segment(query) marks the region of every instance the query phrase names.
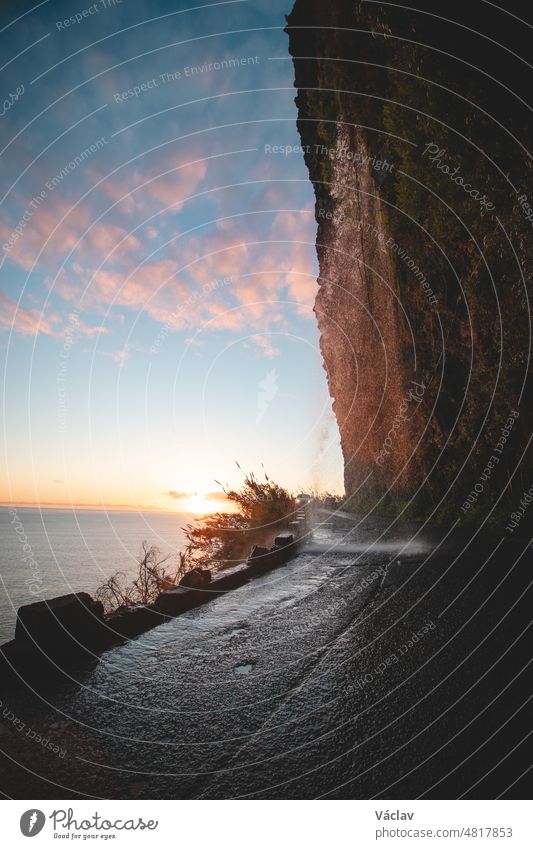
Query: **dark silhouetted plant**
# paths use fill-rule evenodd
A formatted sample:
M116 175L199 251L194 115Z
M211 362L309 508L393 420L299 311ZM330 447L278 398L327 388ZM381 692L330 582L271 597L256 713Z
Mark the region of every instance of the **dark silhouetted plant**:
M125 573L119 571L108 578L96 591L96 597L103 605L106 613L110 613L122 606L130 606L136 604L148 604L154 601L160 593L177 585L189 568L186 552L178 554L178 562L171 566L170 561L171 555L162 557L159 549L153 545L149 546L147 541L143 541L139 560L137 576L128 583L128 579Z

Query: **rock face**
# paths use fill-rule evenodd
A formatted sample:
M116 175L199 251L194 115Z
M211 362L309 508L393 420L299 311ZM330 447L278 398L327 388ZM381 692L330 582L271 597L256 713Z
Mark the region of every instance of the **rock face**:
M408 356L408 328L402 310L398 281L391 252L385 248L388 232L385 212L371 168L356 163L368 161L373 155L363 134L358 128L339 124L333 149L328 155L332 161L330 196L324 206L318 205L320 268L320 288L316 299L315 310L321 334L321 349L327 369L334 410L338 421L345 464L345 486L348 493L354 492L365 483L375 491L385 486L389 479L398 477L402 484L408 486L413 483L405 470L410 449L423 428L423 416L413 415L407 418L386 466L377 463L391 420L399 411L413 381L419 378L414 363Z
M347 495L410 501L415 508L462 502L480 476L513 410L520 414L491 473L491 485L484 497L492 504L514 476L500 503L510 500L529 481L531 465L519 464L532 422L532 410L524 391L528 377L529 332L527 250L532 234L511 186L519 185L533 197L531 171L522 148L508 133L533 143L524 111L482 73L465 67L479 45L469 28L479 11L455 2L428 5L429 15L395 6L342 0L296 0L287 28L297 91L298 127L316 197L317 245L320 273L315 306L323 358L341 438ZM462 30L442 20L451 17L463 23ZM504 73L506 59L498 55L499 72ZM453 42L455 59L445 56ZM480 64L487 52L480 48Z
M62 596L21 607L18 612L15 636L16 643L31 649L39 649L47 655L56 656L100 649L107 641L102 603L96 601L86 592Z

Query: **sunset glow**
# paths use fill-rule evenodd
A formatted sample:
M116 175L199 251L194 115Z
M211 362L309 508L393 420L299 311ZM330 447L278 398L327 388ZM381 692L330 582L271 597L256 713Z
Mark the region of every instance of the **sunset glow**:
M202 516L217 512L232 512L233 508L230 502L221 497L217 499L216 494L197 492L178 500L178 503L180 511L187 512L198 516Z
M11 48L25 60L10 63L4 89L15 93L22 78L35 81L8 110L12 133L29 133L33 152L25 144L8 144L3 158L4 196L0 218L0 325L4 396L9 398L4 421L4 462L0 471L0 500L7 503L87 509L184 511L200 515L228 508L224 499L212 498L216 479L237 488L243 480L234 460L249 469L264 468L288 488L340 490L343 484L339 436L323 368L313 304L317 290L316 227L313 190L301 152L287 158L274 152L281 143L297 150L299 138L294 118L293 70L286 62L269 62L269 57L286 55L287 35L277 26L264 28L264 2L208 4L201 14L183 4L155 3L164 18L143 22L141 11L116 3L64 31L52 24L54 56L30 49L22 27ZM99 45L82 86L71 92L57 66L67 71L68 54L86 56L92 42ZM26 23L36 27L29 42L48 37L48 11L41 3ZM158 47L167 23L180 46L175 60ZM268 7L273 21L283 21L288 8L279 0ZM224 38L228 14L235 15L237 37ZM33 120L44 102L52 104L45 120ZM116 54L132 57L117 66ZM137 50L142 25L143 51Z

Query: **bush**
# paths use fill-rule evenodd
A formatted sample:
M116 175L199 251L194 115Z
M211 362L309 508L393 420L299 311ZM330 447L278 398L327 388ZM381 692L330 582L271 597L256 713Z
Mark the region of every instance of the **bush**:
M193 566L212 566L218 569L229 567L244 560L248 555L253 544L270 545L277 532L291 520L295 507L294 497L284 488L271 481L265 472L264 481L259 481L252 472L245 475L243 486L238 490L233 490L223 487L227 499L238 507L235 513L227 513L219 512L206 517L198 525L188 525L183 529L189 542L186 553L187 561Z
M187 555L180 553L178 564L171 568L169 563L170 555L162 557L159 549L155 545L149 546L147 541L143 541L138 568L138 575L131 583L127 583L127 577L124 572L118 572L108 578L96 591L96 599L103 604L105 612L109 614L122 606L130 606L134 604L148 604L153 602L161 592L175 587L188 569Z
M266 473L264 481L260 481L251 473L245 476L243 486L238 490L223 489L228 500L237 506L235 513L220 512L208 516L194 525L187 525L184 529L188 544L185 552L180 552L178 563L171 567L169 554L163 558L158 548L143 541L137 577L129 583L125 572L118 572L108 578L96 591L96 598L102 603L107 614L111 613L123 606L152 603L160 593L178 585L187 572L197 567L224 568L246 559L253 545L270 545L277 531L289 522L295 509L294 498L288 491L271 481Z

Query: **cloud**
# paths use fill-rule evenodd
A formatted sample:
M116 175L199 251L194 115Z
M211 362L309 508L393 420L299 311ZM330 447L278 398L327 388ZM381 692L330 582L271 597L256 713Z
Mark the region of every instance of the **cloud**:
M4 221L0 221L0 241L4 246L4 254L26 271L31 269L42 250L39 262L53 258L55 263L60 255L65 256L88 226L91 220L89 209L80 205L74 208L69 204L54 198L51 205L45 201L33 211L29 204L18 223L11 227ZM24 214L28 216L26 222L22 221ZM64 215L66 219L59 224ZM16 227L20 228L17 234Z
M220 490L218 491L214 491L206 493L205 497L211 500L228 500L228 497L226 493Z
M257 334L250 337L250 341L252 342L261 350L265 357L269 358L273 358L280 355L280 350L272 346L267 335L261 335Z
M119 365L119 368L123 368L128 360L131 358L131 349L127 346L122 349L117 351L110 351L106 352L102 351L97 352L102 356L106 357L112 360Z
M202 160L198 151L187 158L173 156L159 157L152 165L144 166L144 171L140 171L137 167L130 168L129 172L103 179L99 190L114 204L118 204L117 210L126 215L132 215L136 212L144 216L153 215L169 207L171 212L176 212L182 209L186 199L195 193L207 173L208 161ZM98 182L105 175L93 172L93 181Z
M111 333L111 329L101 325L93 327L89 327L82 322L80 322L77 329L82 335L90 337L100 335L106 335Z
M190 195L194 194L205 176L207 169L207 161L198 160L188 164L172 163L167 173L163 173L162 176L153 176L148 184L141 189L142 205L156 204L158 208L172 206L173 212L182 209L185 201Z
M60 338L67 332L71 335L78 335L89 337L112 333L110 329L100 325L94 326L89 326L76 315L67 315L62 318L56 314L51 314L47 317L38 309L26 309L19 305L5 293L0 290L0 332L6 332L12 330L23 335L35 336L39 333Z
M314 246L292 242L290 238L292 228L297 228L294 215L282 239L271 241L272 230L244 230L241 222L222 222L206 235L192 237L167 246L164 259L149 261L128 270L112 266L93 270L76 263L72 268L76 275L61 274L54 290L67 300L73 301L82 297L93 306L120 306L144 312L157 322L175 331L190 329L237 331L245 329L264 333L274 326L281 327L286 321L288 312L295 308L303 315L310 318L316 290L316 277L314 269ZM280 229L280 222L275 220L276 231Z
M99 224L91 228L81 245L81 252L92 256L94 251L104 255L108 258L115 253L119 258L140 250L141 244L138 238L123 228L107 222L99 222Z
M201 494L197 492L182 492L171 490L164 493L163 494L168 496L175 500L184 500ZM228 500L226 493L220 490L205 493L201 493L202 497L209 500L218 501Z
M95 255L102 255L107 259L114 254L114 259L123 259L132 253L143 251L139 237L117 222L116 216L138 213L139 217L155 215L170 206L172 214L181 210L187 197L193 195L207 172L207 162L200 159L197 151L188 162L174 156L160 157L150 166L145 166L144 174L135 168L128 176L114 177L104 180L92 199L93 203L102 197L116 203L122 198L121 204L101 220L95 223L97 216L88 200L77 205L50 192L36 207L31 197L21 212L19 222L0 221L0 242L4 247L4 254L24 270L29 272L40 253L39 262L57 265L58 261L66 256L81 239L76 250L79 257L94 259ZM92 170L88 172L94 185L104 176ZM150 226L149 237L154 238L154 227Z
M53 316L50 320L46 320L41 312L37 309L25 309L18 305L7 295L0 290L0 330L5 331L13 330L23 335L35 336L38 332L48 335L59 335L56 325L59 320L58 316Z
M274 327L286 327L290 310L310 319L316 291L316 277L313 220L310 207L298 212L268 213L220 220L209 228L183 238L175 238L159 252L153 253L153 242L159 231L153 224L134 234L113 221L100 221L85 234L70 265L62 267L53 284L48 282L52 292L70 303L82 299L85 306L100 310L114 306L145 312L156 322L174 331L194 328L203 331L250 331L266 356L276 356L277 350L259 337ZM9 255L27 270L67 207L60 204L53 211L39 207ZM146 189L145 199L156 206L174 202L179 208L185 195L197 186L205 174L205 162L153 181ZM46 245L45 258L59 262L91 223L89 208L69 211L65 221ZM39 316L38 311L27 311L19 316L20 331L30 333ZM55 334L55 322L40 318L42 333ZM85 326L79 330L88 336L109 331ZM128 356L122 352L112 356L123 364ZM0 222L0 239L6 235Z

